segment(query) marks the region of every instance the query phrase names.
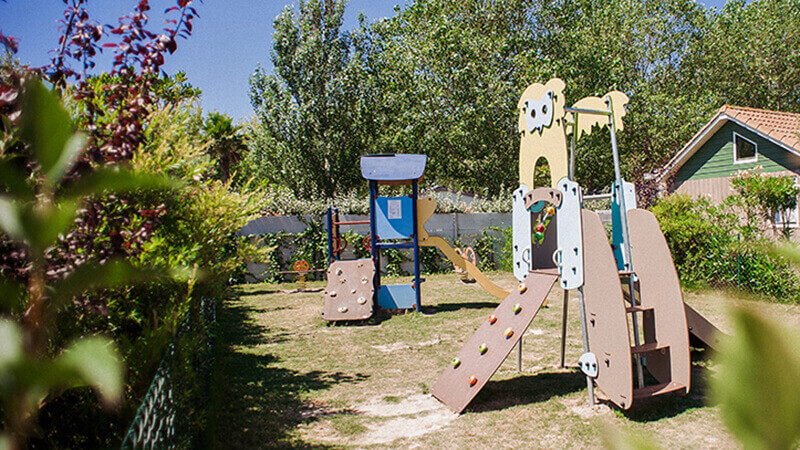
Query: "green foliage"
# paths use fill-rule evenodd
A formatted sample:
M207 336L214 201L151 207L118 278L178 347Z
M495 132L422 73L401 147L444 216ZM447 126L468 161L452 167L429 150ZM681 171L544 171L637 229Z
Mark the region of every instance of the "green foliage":
M734 332L724 339L717 355L720 365L719 373L712 379L711 388L712 399L720 404L722 418L729 429L742 443L745 448L782 449L796 448L800 437L800 398L797 387L797 381L800 376L800 362L796 350L800 337L762 317L753 311L740 308L731 311Z
M672 195L660 201L651 210L657 217L672 254L676 269L684 286L723 285L733 286L778 299L795 301L800 298L800 282L785 258L766 252L771 242L752 231L745 225L740 225L736 212L726 205L713 205L706 199L697 199L681 195Z
M118 261L99 265L87 263L50 286L45 283L47 266L45 255L73 225L84 194L99 194L107 189L126 190L168 186L166 181L152 177L139 177L130 171L116 170L111 178L108 172L101 171L90 177L86 177L56 198L55 193L65 174L78 157L83 140L74 130L68 114L53 95L38 81L28 81L24 87L21 135L26 145L24 157L35 163L33 177L25 170L14 170L6 154L0 162L8 189L0 198L0 228L11 238L28 248L31 265L25 295L20 293L21 286L3 280L4 296L22 301L22 305L4 305L2 312L15 314L0 319L0 334L4 343L0 358L0 389L6 428L13 446L21 447L27 438L41 402L55 390L83 386L93 386L107 403L117 403L123 392L123 367L110 340L100 336L70 339L60 347L61 340L51 339L54 315L77 295L91 289L112 287L129 282L136 278L152 278L156 272Z
M785 216L797 206L797 198L800 193L800 188L796 187L793 176L772 176L763 173L759 167L751 170L738 172L736 176L731 179L731 185L737 197L729 200L739 206L747 220L747 225L754 230L760 230L759 217L762 223L772 223L773 228L777 228L776 217ZM789 220L785 220L781 231L784 238L790 238Z
M244 164L251 175L286 186L305 199L318 192L327 198L363 185L357 169L358 157L373 147L372 142L379 132L374 123L374 113L377 103L374 78L369 77L369 69L365 63L370 47L370 37L366 28L352 33L341 32L345 2L340 0L305 0L300 2L296 13L291 7L284 10L274 22L272 61L277 75L269 75L259 67L250 79L250 97L258 119L253 128L250 149Z
M474 240L473 247L478 260L478 268L483 271L492 270L513 271L513 249L512 228L489 227L481 231L481 235Z

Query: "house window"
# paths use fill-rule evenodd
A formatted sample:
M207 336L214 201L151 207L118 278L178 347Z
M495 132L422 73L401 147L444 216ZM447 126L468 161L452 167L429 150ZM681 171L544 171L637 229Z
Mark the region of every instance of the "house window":
M735 164L756 162L758 157L756 144L753 142L734 132L733 134L734 152L734 162Z

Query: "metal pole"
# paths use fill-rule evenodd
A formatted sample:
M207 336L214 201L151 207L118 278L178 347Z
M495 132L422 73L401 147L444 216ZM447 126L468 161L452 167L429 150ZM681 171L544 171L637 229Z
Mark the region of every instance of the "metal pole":
M567 331L568 304L569 295L569 291L566 289L564 289L563 305L562 320L562 333L561 350L561 354L560 367L563 368L565 367L565 350Z
M576 143L577 138L578 116L579 113L575 112L574 115L574 121L572 127L572 133L570 143L570 154L569 169L568 178L573 181L575 177Z
M584 352L586 353L590 352L585 308L583 289L582 287L578 289L579 304L582 335ZM587 375L586 377L589 396L590 405L595 405L594 387L592 378Z
M624 268L632 272L633 270L631 255L626 203L625 199L623 179L621 173L615 130L612 99L609 96L606 101L609 111L609 125L616 182L614 187L620 207L620 224L623 237L623 260ZM644 387L643 371L641 359L641 355L637 354L635 356L639 388ZM639 331L637 313L631 313L634 336L634 342L636 346L640 346ZM637 306L634 285L634 275L629 276L629 285L631 305L633 307Z
M328 237L327 242L328 246L329 264L334 261L332 241L332 235L333 231L332 226L332 213L330 205L327 210L327 225Z
M517 349L517 370L518 372L522 372L522 343L524 335L523 333L523 335L518 342Z
M417 203L418 191L417 180L412 180L412 194L411 198L412 202L413 251L414 263L414 275L415 307L417 312L421 312L421 289L419 257L419 247L418 228L417 217L418 213L417 208Z

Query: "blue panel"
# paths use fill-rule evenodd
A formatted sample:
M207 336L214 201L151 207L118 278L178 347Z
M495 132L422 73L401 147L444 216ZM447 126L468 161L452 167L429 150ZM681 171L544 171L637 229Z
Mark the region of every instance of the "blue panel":
M380 240L399 239L409 239L413 233L413 218L412 211L413 203L411 198L407 196L401 197L378 197L375 204L376 206L375 218L377 235Z
M409 154L376 154L374 155L366 155L361 157L361 169L362 177L368 180L381 181L403 181L418 180L423 176L427 159L427 155Z
M381 309L411 309L416 307L416 292L412 285L383 285L379 288L378 295L378 303Z

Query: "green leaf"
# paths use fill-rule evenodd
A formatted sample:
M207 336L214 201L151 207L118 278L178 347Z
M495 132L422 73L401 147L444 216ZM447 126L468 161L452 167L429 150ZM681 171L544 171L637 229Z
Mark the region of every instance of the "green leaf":
M76 202L72 201L64 201L54 205L42 205L26 210L26 214L23 217L26 229L31 245L39 249L45 249L55 244L60 235L65 234L69 229L73 227L78 206Z
M45 175L45 182L52 186L58 182L66 169L74 159L80 149L74 137L74 130L71 119L67 111L62 107L58 98L44 87L42 83L37 80L29 80L25 85L23 91L23 111L21 128L23 140L30 145L34 157L40 165Z
M19 205L4 197L0 197L0 228L12 238L21 241L26 241L27 237L25 229L23 225L22 215L20 210Z
M74 341L55 362L58 368L64 371L72 371L78 375L72 387L86 385L94 387L106 404L115 403L120 400L124 386L123 381L123 367L112 341L104 337L94 336Z
M0 186L4 187L7 193L17 198L25 200L32 200L35 194L31 186L27 183L23 172L13 164L11 159L3 157L0 161Z
M2 277L0 277L0 312L8 312L15 313L21 310L24 302L25 285L13 282Z
M60 194L60 198L69 198L76 199L86 196L99 194L105 191L119 193L140 189L170 189L178 186L176 182L166 177L152 174L138 174L126 169L122 169L118 167L108 167L96 170L83 176L68 187Z
M123 260L113 260L102 264L85 264L80 266L70 275L64 279L57 282L52 286L52 292L48 295L55 305L60 305L89 290L104 288L110 288L170 277L181 280L187 274L179 269L149 268L141 268Z
M738 308L731 311L735 331L723 341L718 358L721 367L717 376L712 379L711 392L713 400L720 403L721 415L727 426L747 448L792 448L800 438L800 391L796 382L800 379L800 359L796 351L800 341L796 336L791 336L788 331L749 310Z
M6 319L0 319L0 341L4 345L0 345L0 380L2 380L4 372L8 370L10 366L15 364L22 358L23 337L18 325L13 321Z

